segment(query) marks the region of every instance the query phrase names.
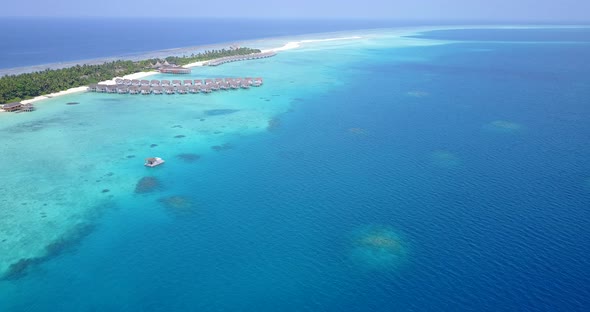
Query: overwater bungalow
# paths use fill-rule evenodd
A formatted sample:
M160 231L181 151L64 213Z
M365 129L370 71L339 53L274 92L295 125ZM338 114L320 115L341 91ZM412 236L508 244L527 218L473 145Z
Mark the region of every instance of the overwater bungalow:
M164 92L169 95L174 94L175 92L175 91L174 87L168 86L166 87L164 87Z
M250 85L245 81L243 81L240 85L241 88L245 89L249 89L250 87Z
M150 81L148 80L141 80L140 83L141 86L150 86Z
M161 82L161 86L166 87L166 86L170 86L170 81L168 80L162 80Z
M160 86L161 82L160 84L160 80L159 80L154 79L150 81L150 86L154 87L156 86Z
M152 90L153 94L158 95L164 94L163 93L163 87L159 86L155 86L151 88L153 89Z
M124 79L123 81L123 85L124 84L128 86L130 86L132 81L129 79Z
M109 93L117 93L118 91L118 87L115 85L110 85L106 87L106 92Z
M98 84L96 87L96 92L103 93L107 91L107 86L105 85Z
M123 84L123 79L121 78L117 78L116 80L115 78L115 83L118 84Z
M193 83L192 80L184 80L183 83L185 86L193 85L191 84Z
M3 105L2 107L5 111L10 112L20 111L23 105L19 102L11 102L13 103L8 103Z
M143 95L147 95L151 94L151 88L148 86L143 86L139 89L141 90L141 94Z
M180 94L185 94L189 91L188 90L187 86L181 86L177 87L177 93Z
M134 86L140 86L141 84L140 80L134 79L135 80L131 80L131 85Z
M194 93L192 94L199 93L199 86L192 85L188 87L189 94L190 93Z
M172 85L173 87L177 87L181 85L181 80L172 80Z
M124 85L118 85L117 88L117 93L122 94L126 94L130 91L129 90L128 86Z
M87 89L87 91L92 92L96 92L97 90L97 84L90 84Z
M135 95L140 93L140 92L139 88L135 86L131 86L130 88L129 86L129 94Z

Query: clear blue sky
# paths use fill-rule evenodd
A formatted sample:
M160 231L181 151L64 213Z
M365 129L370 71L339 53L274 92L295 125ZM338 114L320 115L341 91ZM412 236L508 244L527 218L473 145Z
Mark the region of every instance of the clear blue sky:
M590 0L417 0L362 0L358 1L346 0L220 0L214 1L191 0L99 0L95 1L73 0L18 0L4 2L0 11L0 16L135 16L139 17L152 16L215 17L276 17L283 18L298 17L321 18L388 18L410 20L460 20L541 21L590 21Z

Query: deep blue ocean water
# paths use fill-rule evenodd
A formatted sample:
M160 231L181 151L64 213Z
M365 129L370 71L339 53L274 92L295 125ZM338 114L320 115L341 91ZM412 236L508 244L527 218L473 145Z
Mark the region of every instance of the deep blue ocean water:
M0 305L16 311L584 311L590 307L590 104L590 42L587 29L572 43L556 43L542 30L501 30L456 30L419 36L464 41L451 44L406 48L355 46L326 50L328 57L355 56L346 66L328 61L321 65L338 74L342 85L309 95L303 89L293 101L291 111L278 116L281 126L268 132L236 139L234 148L213 156L179 174L164 176L169 192L189 195L199 206L198 212L163 217L140 196L119 203L97 221L97 229L72 249L40 265L22 279L7 281L16 291L0 298ZM288 53L270 61L290 62ZM304 56L296 59L304 67Z
M252 19L193 18L1 18L0 29L11 29L0 33L0 69L64 62L95 59L117 56L130 56L160 50L216 44L230 44L244 40L350 30L385 27L392 27L401 23L385 20L305 20L271 19L264 20Z

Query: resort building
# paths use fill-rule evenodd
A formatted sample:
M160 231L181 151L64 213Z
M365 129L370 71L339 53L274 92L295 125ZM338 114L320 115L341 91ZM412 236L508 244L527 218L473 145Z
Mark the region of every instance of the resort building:
M192 69L179 66L169 65L171 66L164 66L159 69L160 74L161 73L174 74L190 74Z
M22 104L18 102L14 102L12 103L4 104L2 107L5 111L10 112L20 111L22 107Z

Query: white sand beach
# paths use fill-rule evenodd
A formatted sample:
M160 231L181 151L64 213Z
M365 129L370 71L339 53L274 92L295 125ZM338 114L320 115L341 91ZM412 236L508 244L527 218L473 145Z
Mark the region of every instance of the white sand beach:
M311 39L288 42L282 46L273 48L261 50L262 53L271 52L275 52L277 53L283 51L300 48L304 44L308 43L325 42L344 40L356 40L364 38L360 36L351 36L349 37L340 37L320 39ZM66 95L79 92L83 92L87 90L87 86L79 86L81 87L72 88L62 91L35 97L35 98L22 101L23 104L33 103L50 98ZM109 80L101 81L100 84L112 85L116 84L115 79L142 79L159 73L155 71L151 71L149 72L140 72L114 78ZM183 66L188 67L196 67L203 66L207 61L200 61L198 62L190 63Z

